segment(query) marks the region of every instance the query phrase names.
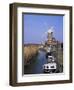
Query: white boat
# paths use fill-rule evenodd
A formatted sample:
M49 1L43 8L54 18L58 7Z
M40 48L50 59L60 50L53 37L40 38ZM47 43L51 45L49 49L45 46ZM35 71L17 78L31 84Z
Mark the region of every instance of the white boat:
M53 56L48 56L47 63L48 64L44 64L43 67L44 72L51 72L49 73L55 72L56 68L57 70L57 65Z
M44 64L43 67L44 72L49 72L50 73L55 72L55 71L57 67L56 63L46 63L48 64Z
M55 58L52 56L48 56L47 62L49 63L54 62L55 62Z

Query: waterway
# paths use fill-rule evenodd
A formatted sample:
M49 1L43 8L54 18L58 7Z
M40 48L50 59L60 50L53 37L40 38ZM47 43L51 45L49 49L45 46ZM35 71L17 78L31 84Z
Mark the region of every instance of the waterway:
M24 67L24 74L40 74L44 73L43 69L43 65L47 63L46 54L46 52L41 50L39 50L38 53L37 57L36 55L35 58L32 59L30 63L31 64L29 64L25 66ZM61 72L62 72L62 68L64 67L59 68L60 63L59 65L58 63L58 68L57 69L59 70L58 73Z

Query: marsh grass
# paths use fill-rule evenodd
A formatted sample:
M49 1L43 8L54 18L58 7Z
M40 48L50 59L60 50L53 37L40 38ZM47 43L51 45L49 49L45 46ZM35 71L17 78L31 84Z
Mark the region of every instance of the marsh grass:
M29 45L24 45L24 63L25 65L30 63L33 58L38 54L39 45L35 45L31 44L33 45L29 44L31 45L27 44Z

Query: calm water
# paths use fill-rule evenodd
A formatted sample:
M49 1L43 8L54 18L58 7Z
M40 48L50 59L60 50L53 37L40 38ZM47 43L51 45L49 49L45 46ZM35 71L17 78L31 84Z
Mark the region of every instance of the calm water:
M30 64L24 67L24 74L37 74L44 73L43 70L43 65L47 63L46 54L44 51L40 51L39 49L39 52L37 56L33 59L31 60ZM57 68L56 73L58 73L61 72L59 73L63 72L63 66L61 65L57 62L56 62L57 64Z

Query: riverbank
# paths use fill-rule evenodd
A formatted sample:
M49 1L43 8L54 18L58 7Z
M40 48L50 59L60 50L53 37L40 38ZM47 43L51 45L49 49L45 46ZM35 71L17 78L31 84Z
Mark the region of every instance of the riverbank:
M33 57L34 59L37 55L39 51L39 50L47 52L46 51L46 49L47 47L40 48L43 46L40 44L25 44L24 47L24 65L30 64L31 60L33 60ZM62 66L63 62L63 49L58 47L57 50L58 50L57 53L57 57L58 61Z
M29 61L32 60L38 53L39 45L37 44L26 44L28 45L24 45L24 63L25 65L31 62Z

